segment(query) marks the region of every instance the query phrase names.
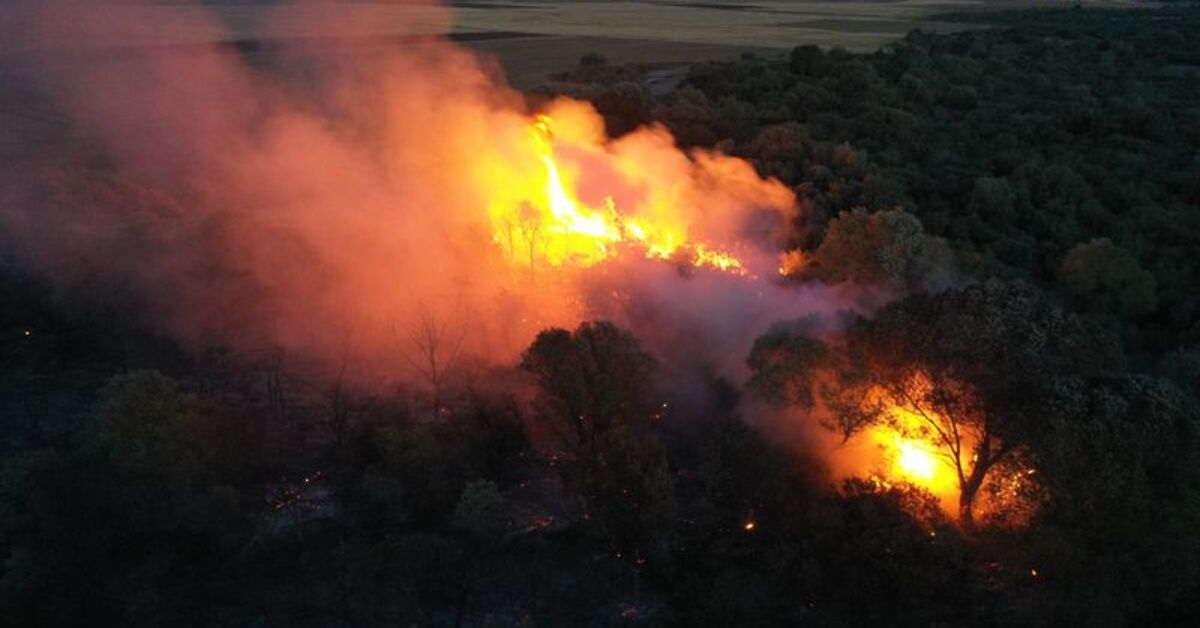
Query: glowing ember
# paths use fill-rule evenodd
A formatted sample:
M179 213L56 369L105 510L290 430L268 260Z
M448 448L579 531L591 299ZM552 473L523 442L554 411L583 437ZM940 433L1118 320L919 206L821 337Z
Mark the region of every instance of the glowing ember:
M493 238L510 260L533 267L540 265L561 266L565 265L590 266L619 255L623 248L638 251L647 258L672 259L698 267L709 268L740 275L748 274L742 262L731 254L700 243L688 244L686 224L669 224L642 216L625 216L610 195L594 207L580 200L577 190L579 179L562 164L556 154L552 118L540 114L529 127L528 145L542 167L531 182L510 182L504 197L494 199L489 209L493 230Z

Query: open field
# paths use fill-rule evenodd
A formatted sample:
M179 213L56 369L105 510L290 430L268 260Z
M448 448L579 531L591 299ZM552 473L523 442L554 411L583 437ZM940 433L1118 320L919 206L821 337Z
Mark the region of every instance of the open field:
M474 48L495 55L517 87L536 84L549 74L571 68L583 53L597 51L617 63L636 62L678 64L710 59L731 59L745 52L771 53L807 43L859 51L874 50L916 28L942 32L972 28L969 24L941 22L929 18L940 13L998 7L1004 4L985 0L802 1L788 0L689 2L670 0L636 1L569 1L475 0L453 3L450 16L423 8L365 4L349 9L361 15L355 22L368 25L379 36L449 31ZM292 16L267 24L264 8L244 5L219 8L240 37L287 38L318 35L311 30L312 21ZM504 37L474 38L481 33L505 33Z
M538 83L551 73L570 69L585 52L597 51L616 63L635 62L674 64L735 58L745 52L769 53L785 51L801 44L842 47L859 53L874 50L917 28L944 33L977 27L970 24L934 20L943 13L996 10L1017 7L1063 5L1062 0L822 0L692 1L674 0L622 1L465 0L450 3L453 9L447 25L440 21L448 16L417 8L370 4L356 7L382 33L435 31L444 26L472 47L495 55L515 85L522 87ZM243 25L260 24L253 7L222 8L239 16ZM480 33L506 33L503 37L471 38ZM1102 0L1088 4L1127 4L1131 2ZM278 37L294 36L301 33L275 32Z
M373 2L311 3L296 7L251 2L222 4L207 9L196 4L153 4L151 10L162 15L154 29L131 32L120 44L131 46L185 45L206 43L216 39L256 43L312 38L364 38L389 42L415 35L450 34L474 48L495 55L517 86L535 85L548 74L570 68L584 52L596 51L616 62L686 63L704 59L729 59L748 51L764 53L787 50L799 44L838 46L854 51L870 51L898 38L915 28L943 32L973 28L970 24L936 21L937 14L1024 6L1064 4L1053 0L1018 2L1011 0L782 0L685 2L677 0L615 1L472 0L451 3L449 8ZM211 9L219 18L218 24L203 20L171 19ZM19 46L37 47L38 42L5 35L0 48ZM121 5L110 10L114 22L120 22ZM1089 4L1129 4L1103 1Z

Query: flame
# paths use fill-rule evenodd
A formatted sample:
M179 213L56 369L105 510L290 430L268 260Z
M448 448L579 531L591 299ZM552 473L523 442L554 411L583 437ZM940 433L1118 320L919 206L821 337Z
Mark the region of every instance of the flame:
M882 408L885 417L847 442L837 444L832 458L835 472L843 476L864 477L887 488L905 484L923 489L936 498L942 511L954 519L960 515L960 496L963 481L952 449L938 432L953 430L948 420L927 406L911 406L894 397L880 387L868 393L862 401L864 409ZM1040 509L1046 498L1037 479L1038 470L1019 457L1009 457L1003 463L991 467L975 496L973 510L976 520L1017 529L1026 525ZM974 452L980 436L970 425L959 425L955 429L960 442L962 476L970 477L978 460ZM922 398L931 393L934 384L924 373L911 377L907 398Z
M873 471L883 483L905 482L927 490L937 498L947 513L956 513L960 487L959 474L950 451L938 437L931 423L946 424L943 419L927 407L918 411L899 403L881 390L875 390L864 403L885 403L888 419L872 427L867 433L867 437L878 453ZM926 377L919 374L909 384L914 395L919 395L934 384ZM962 436L965 449L969 451L974 442L973 434L963 432Z
M554 122L549 115L537 115L528 128L528 147L536 156L541 167L531 181L509 181L507 193L493 200L489 209L493 231L493 239L509 260L534 267L541 264L557 267L567 265L587 267L618 256L624 250L635 251L648 258L670 260L739 275L749 275L741 260L729 253L701 243L688 244L687 224L670 224L647 217L625 215L611 196L606 196L599 206L591 206L579 199L577 178L560 162L555 150Z
M938 498L948 512L952 512L958 496L959 486L956 470L950 460L942 454L939 445L931 440L915 436L906 429L880 425L872 429L869 437L882 452L882 464L877 468L884 482L905 482L925 489ZM906 414L903 409L895 408L894 412L901 416Z
M897 439L900 441L898 445L899 452L896 458L896 466L899 474L916 481L927 483L933 482L937 471L936 461L930 453L924 450L921 443L905 439Z

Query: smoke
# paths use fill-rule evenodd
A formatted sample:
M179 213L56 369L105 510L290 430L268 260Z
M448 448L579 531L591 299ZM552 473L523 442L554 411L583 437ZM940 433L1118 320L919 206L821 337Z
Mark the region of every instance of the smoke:
M495 245L487 208L497 195L542 165L526 148L531 106L504 83L495 64L430 33L446 31L450 13L439 7L414 2L410 12L389 13L385 28L372 9L290 2L264 14L255 29L282 37L271 55L242 55L221 44L245 35L201 8L45 3L6 11L4 65L23 68L21 81L43 96L45 109L65 121L0 169L0 241L57 285L88 285L123 301L129 312L193 349L231 345L243 352L280 351L338 368L350 357L379 378L411 378L412 329L433 321L462 341L462 350L490 361L509 362L546 326L571 327L588 318L611 318L631 328L671 365L702 365L717 375L741 382L749 344L773 321L815 314L834 319L845 308L869 309L874 297L821 286L777 286L771 240L795 210L790 192L777 183L760 180L748 164L716 153L683 154L663 128L643 129L614 142L604 139L601 118L585 104L564 100L548 105L567 147L562 157L581 171L580 197L611 195L624 207L681 214L657 217L688 224L689 234L736 248L758 280L697 270L689 276L662 260L629 259L588 268L537 272L514 263Z

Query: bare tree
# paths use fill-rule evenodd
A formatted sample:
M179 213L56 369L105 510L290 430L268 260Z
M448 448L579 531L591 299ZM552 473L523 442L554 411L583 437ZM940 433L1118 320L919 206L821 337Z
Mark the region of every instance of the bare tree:
M422 306L417 316L409 327L407 335L409 350L403 354L407 362L430 389L435 415L442 412L442 394L448 375L456 367L462 356L462 350L466 335L466 326L463 320L456 322L449 317L438 317L426 307Z
M543 226L541 215L536 209L527 203L523 203L520 212L520 218L519 227L521 239L528 249L528 258L530 270L534 271L536 267L537 250Z
M326 422L334 436L335 446L341 447L349 424L350 412L350 397L346 380L347 364L344 360L335 379L323 392L324 411Z
M263 366L265 377L267 412L278 420L285 418L288 413L288 405L289 401L287 389L288 379L282 356L276 351L267 356Z
M527 201L521 203L517 209L515 219L507 219L503 221L502 239L501 243L507 255L515 261L524 256L531 271L535 270L540 246L545 225L540 212Z

